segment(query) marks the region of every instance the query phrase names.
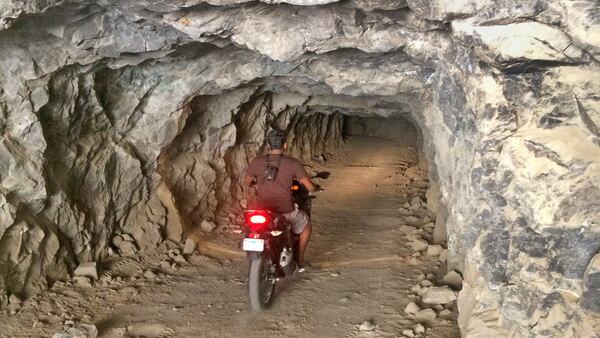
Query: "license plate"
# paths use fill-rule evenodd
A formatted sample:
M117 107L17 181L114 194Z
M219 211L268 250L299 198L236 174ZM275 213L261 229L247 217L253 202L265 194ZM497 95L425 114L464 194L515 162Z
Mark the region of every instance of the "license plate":
M257 239L245 238L243 241L243 250L246 251L253 251L260 252L264 251L264 240L262 239Z

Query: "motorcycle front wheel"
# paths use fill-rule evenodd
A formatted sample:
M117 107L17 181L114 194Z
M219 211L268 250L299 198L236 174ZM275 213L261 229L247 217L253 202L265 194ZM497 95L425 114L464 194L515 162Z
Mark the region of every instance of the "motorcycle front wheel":
M253 310L257 311L261 311L269 307L271 303L275 284L275 279L273 275L274 271L274 267L270 257L260 254L254 254L250 259L248 286L250 304Z

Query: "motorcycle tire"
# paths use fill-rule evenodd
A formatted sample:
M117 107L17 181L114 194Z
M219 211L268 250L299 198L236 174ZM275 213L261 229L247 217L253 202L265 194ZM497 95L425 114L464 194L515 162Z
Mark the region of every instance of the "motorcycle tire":
M258 255L250 259L250 262L248 284L249 298L250 304L253 310L258 311L262 311L269 307L272 301L275 285L275 283L271 275L271 269L273 264L270 258L263 255Z

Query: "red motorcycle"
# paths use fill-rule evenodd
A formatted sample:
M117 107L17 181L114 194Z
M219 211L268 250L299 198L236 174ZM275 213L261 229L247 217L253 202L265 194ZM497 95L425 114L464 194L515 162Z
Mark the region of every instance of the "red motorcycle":
M298 236L293 233L291 224L286 221L284 217L268 210L245 210L246 233L242 243L242 249L247 252L249 263L248 289L250 305L256 311L264 310L271 304L276 284L280 279L285 277L289 278L293 276L297 269ZM299 207L310 215L310 199L309 192L299 182L294 182L292 189L294 198Z

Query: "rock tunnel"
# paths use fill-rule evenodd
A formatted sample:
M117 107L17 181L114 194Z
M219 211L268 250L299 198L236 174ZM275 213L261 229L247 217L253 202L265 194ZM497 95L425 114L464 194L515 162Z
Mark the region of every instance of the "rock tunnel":
M0 322L7 322L0 334L44 336L39 326L32 332L28 309L52 292L53 285L72 281L79 264L143 256L185 241L194 232L206 233L236 223L245 205L240 180L251 158L265 150L265 133L272 128L286 129L289 155L323 166L354 138L381 139L397 147L411 147L415 155L407 165L427 176L421 197L434 223L426 242L447 248L448 258L441 268L460 273L463 279L452 323L466 337L593 337L600 334L600 5L595 1L542 0L538 1L350 0L268 0L29 1L8 0L0 4ZM428 327L430 335L414 330L413 334L431 337L451 337ZM64 323L51 320L40 327L54 331ZM189 337L172 327L172 335Z

